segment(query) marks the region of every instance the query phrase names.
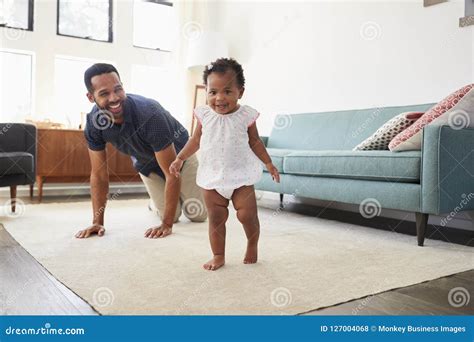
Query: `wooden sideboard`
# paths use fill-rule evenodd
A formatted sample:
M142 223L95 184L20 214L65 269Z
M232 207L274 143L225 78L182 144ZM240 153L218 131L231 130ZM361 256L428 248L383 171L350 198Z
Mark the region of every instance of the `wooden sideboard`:
M50 183L55 182L67 183L71 182L76 183L89 183L91 168L88 152L88 146L84 136L83 130L61 129L38 129L37 160L37 181L39 200L41 203L43 191L43 184L46 182ZM131 182L142 182L137 172L133 167L130 157L116 150L111 144L107 144L107 152L108 168L110 181L126 183Z

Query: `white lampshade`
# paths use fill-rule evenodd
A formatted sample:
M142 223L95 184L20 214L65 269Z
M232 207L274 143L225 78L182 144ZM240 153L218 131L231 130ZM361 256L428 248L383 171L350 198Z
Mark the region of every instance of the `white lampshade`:
M224 37L220 33L208 31L204 31L200 36L189 41L186 63L187 68L198 66L204 66L221 57L228 57L228 47Z

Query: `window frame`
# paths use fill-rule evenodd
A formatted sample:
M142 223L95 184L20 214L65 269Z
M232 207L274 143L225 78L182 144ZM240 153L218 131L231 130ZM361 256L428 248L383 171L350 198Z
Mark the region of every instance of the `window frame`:
M163 5L171 7L175 7L174 6L173 2L169 1L155 0L141 0L139 1L153 3L159 5ZM136 48L149 50L154 51L169 52L173 52L170 50L160 49L159 47L155 48L148 47L137 45L136 46L134 41L132 47ZM135 11L135 6L133 6L132 13L132 18L133 22L132 27L134 24L135 16L134 9ZM131 0L134 1L136 0Z
M59 36L81 39L92 41L94 41L108 43L113 43L113 0L108 0L109 4L108 17L109 17L108 22L108 40L102 40L88 37L84 37L72 35L64 34L59 32L60 10L60 6L61 0L57 0L57 5L56 12L57 10L56 33Z
M7 24L0 23L0 27L1 27L20 30L25 31L29 31L33 32L34 30L34 0L28 0L28 10L27 17L28 15L27 22L27 28L26 28L11 26L6 23Z

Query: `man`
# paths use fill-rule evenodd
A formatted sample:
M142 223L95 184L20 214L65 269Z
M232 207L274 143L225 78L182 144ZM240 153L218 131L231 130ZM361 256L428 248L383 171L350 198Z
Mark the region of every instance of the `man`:
M131 156L135 168L140 174L151 200L156 208L162 221L160 225L146 230L145 238L162 238L172 233L172 226L178 219L183 208L184 214L193 222L203 222L208 217L200 188L196 185L197 159L187 160L182 169L180 177L176 178L170 174L169 167L189 138L187 130L156 101L139 96L125 93L119 74L115 67L109 64L98 63L87 69L84 75L84 81L88 91L87 96L90 102L96 104L87 117L87 122L84 133L88 144L91 167L91 192L93 211L93 224L75 234L77 238L86 238L95 234L103 236L105 232L104 223L104 215L109 187L109 179L105 146L108 141L120 151Z

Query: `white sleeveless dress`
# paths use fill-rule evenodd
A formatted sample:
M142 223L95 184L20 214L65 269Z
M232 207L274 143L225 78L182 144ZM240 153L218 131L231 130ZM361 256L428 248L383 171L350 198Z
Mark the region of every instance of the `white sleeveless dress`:
M252 125L260 114L252 107L242 104L235 112L223 115L215 112L207 105L198 107L194 111L195 116L202 126L202 134L200 142L200 161L196 181L199 186L205 189L214 189L225 198L230 199L235 189L245 185L253 185L261 178L263 169L262 163L249 146L248 127Z

